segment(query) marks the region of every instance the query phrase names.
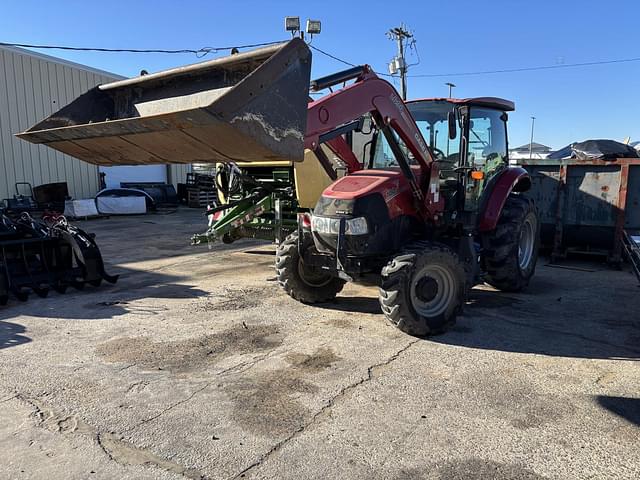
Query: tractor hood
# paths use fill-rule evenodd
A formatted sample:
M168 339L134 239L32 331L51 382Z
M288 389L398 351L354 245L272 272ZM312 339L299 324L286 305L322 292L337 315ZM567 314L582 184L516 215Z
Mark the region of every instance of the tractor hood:
M180 163L299 161L304 159L304 137L306 126L311 54L306 44L299 38L288 42L138 77L101 85L90 90L57 112L17 136L32 143L43 144L80 159L97 165L128 165Z
M405 215L416 215L412 194L409 184L403 174L396 170L362 170L341 178L325 189L313 214L333 216L356 216L361 215L378 217L383 215L389 218Z
M402 186L408 188L408 184L401 172L397 171L375 170L363 170L341 178L325 189L322 196L343 200L354 199L368 195L372 193L381 193L386 200L398 194Z

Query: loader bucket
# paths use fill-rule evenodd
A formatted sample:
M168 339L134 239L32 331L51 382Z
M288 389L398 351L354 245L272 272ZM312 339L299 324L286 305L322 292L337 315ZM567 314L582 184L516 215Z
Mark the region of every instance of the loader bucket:
M32 143L43 144L87 162L99 165L130 165L175 163L260 162L278 160L303 161L311 55L305 42L297 38L288 42L208 61L102 85L93 88L54 114L17 136Z

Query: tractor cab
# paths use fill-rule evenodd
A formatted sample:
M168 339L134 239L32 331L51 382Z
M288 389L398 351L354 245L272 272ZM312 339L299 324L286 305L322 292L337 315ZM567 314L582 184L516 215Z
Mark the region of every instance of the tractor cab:
M445 210L449 212L464 212L473 216L478 210L481 197L487 183L499 172L508 166L507 129L507 112L514 110L514 104L507 100L489 97L460 99L438 98L410 101L407 106L432 153L440 173L440 191L445 199ZM397 168L398 164L389 144L383 135L376 135L369 160L369 166L376 169ZM411 162L412 157L399 139L397 139Z

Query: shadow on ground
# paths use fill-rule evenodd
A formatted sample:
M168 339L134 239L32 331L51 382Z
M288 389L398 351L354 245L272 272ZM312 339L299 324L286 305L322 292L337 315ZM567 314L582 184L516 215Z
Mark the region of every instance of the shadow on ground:
M608 271L602 274L596 271L578 272L579 284L574 284L576 272L571 270L541 269L541 276L535 277L528 289L522 293L507 293L478 288L472 290L466 303L463 315L458 317L458 323L445 334L428 338L429 341L472 348L510 352L581 358L614 359L633 361L640 359L640 322L628 313L640 310L640 297L635 294L634 285L626 286L624 273ZM317 307L336 311L381 314L379 303L373 289L370 296L340 296L333 302L317 304ZM608 290L603 290L601 274L607 276L612 283Z
M609 396L597 396L597 402L605 409L623 418L629 422L637 426L640 426L640 399L636 398Z
M183 282L185 277L150 271L141 271L123 267L113 268L113 273L121 275L115 286L104 282L100 287L85 286L81 291L70 287L64 295L51 291L46 299L31 294L27 302L21 302L12 297L7 306L0 308L0 318L10 319L20 315L48 318L83 319L87 320L111 318L129 313L144 315L151 315L163 312L166 308L159 302L144 303L143 299L193 299L207 295L210 293Z
M525 293L515 294L472 289L463 317L459 317L457 326L445 334L430 339L435 342L473 348L511 352L582 358L632 360L640 360L640 323L628 313L640 310L640 300L627 292L612 288L611 292L593 292L597 302L589 300L589 295L581 291L579 286L557 282L547 278L534 281ZM601 308L606 294L608 308Z
M316 304L317 307L331 310L347 312L352 312L368 314L378 314L382 315L382 313L378 299L373 297L358 296L346 297L339 296L333 302L325 302Z
M12 322L0 321L0 349L8 348L31 342L30 338L21 334L25 332L25 327L21 325Z

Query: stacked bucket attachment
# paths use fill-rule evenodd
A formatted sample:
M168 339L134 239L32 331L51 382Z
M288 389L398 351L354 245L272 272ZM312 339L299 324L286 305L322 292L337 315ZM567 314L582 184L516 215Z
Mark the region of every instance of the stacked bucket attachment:
M208 61L102 85L93 88L60 110L17 136L32 143L43 144L82 160L99 165L131 165L185 163L209 163L295 161L303 161L311 61L311 52L303 40L297 38L288 42Z
M115 283L119 277L108 275L105 271L101 254L93 236L76 227L69 225L63 216L50 217L45 221L36 221L28 213L24 213L14 221L2 212L0 218L0 305L5 305L11 295L22 301L26 301L31 292L45 298L51 289L63 294L69 286L82 290L86 283L98 287L104 279L110 283Z

